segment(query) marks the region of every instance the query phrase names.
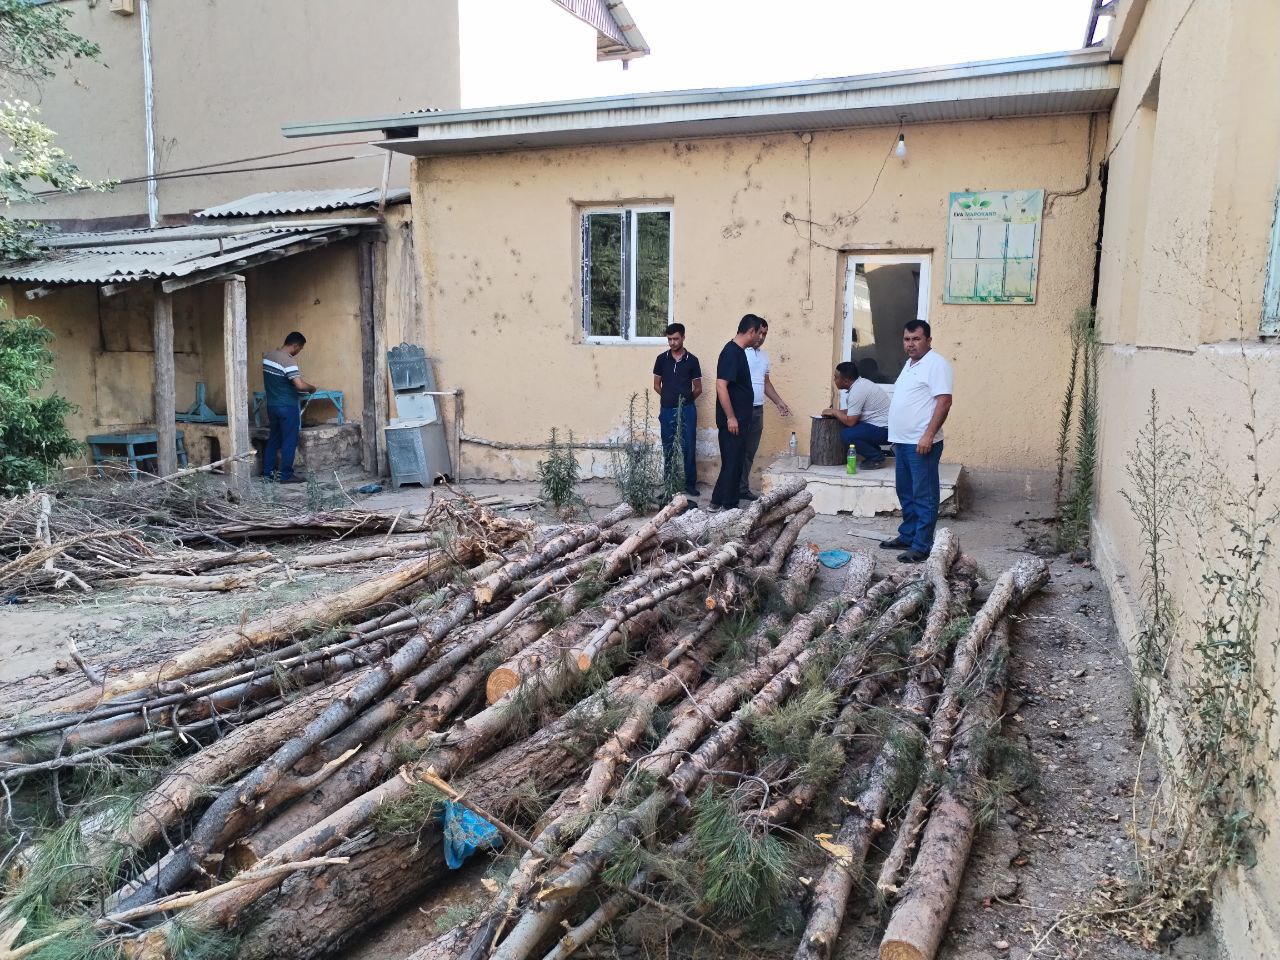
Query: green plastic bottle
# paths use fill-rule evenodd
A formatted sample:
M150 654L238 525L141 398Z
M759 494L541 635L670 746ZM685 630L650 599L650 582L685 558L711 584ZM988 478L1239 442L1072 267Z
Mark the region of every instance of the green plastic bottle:
M846 473L849 475L856 475L858 471L856 449L854 445L849 445L846 466Z

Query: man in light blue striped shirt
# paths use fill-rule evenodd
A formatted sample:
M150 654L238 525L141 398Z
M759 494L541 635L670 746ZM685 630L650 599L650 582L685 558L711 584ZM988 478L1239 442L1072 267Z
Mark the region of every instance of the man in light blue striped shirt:
M317 388L303 379L296 358L307 342L300 332L292 332L285 338L282 348L266 353L263 358L263 375L265 398L269 427L263 467L263 476L284 483L300 483L304 481L294 475L294 462L301 424L300 402L303 395L315 392Z

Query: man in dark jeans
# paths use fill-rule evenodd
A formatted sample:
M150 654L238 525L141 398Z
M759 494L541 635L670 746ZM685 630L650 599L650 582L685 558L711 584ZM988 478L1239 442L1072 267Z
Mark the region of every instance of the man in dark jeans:
M263 477L283 483L303 483L293 474L294 462L301 424L300 401L304 395L315 392L317 388L303 379L296 361L306 342L305 337L300 332L292 332L285 338L282 348L266 353L263 358L263 379L269 430L263 465ZM277 458L280 465L277 474Z
M742 473L746 456L747 433L751 422L754 394L750 367L744 350L759 343L763 319L753 314L747 314L741 319L736 336L725 345L718 359L716 377L716 420L721 461L721 468L711 499L711 510L736 508L739 502Z
M916 563L926 560L932 548L940 501L939 464L943 448L943 425L952 407L953 374L949 363L931 348L931 327L925 320L911 320L904 326L903 345L908 359L896 381L888 416L888 439L894 446L897 491L903 516L897 537L880 543L884 549L903 549L898 561Z
M695 403L702 391L702 378L699 359L684 349L685 327L679 323L671 323L664 332L670 349L657 357L653 369L654 389L660 396L660 426L664 460L664 476L671 477L673 456L678 424L683 466L684 488L687 495L693 499L701 495L697 485L695 454L697 417Z
M858 455L862 458L862 469L881 469L885 464L886 456L880 446L888 442L888 415L890 407L890 399L879 386L860 376L856 364L847 361L836 365L833 382L837 390L847 393L842 407L827 408L821 415L836 418L843 426L841 436L844 444L854 446Z

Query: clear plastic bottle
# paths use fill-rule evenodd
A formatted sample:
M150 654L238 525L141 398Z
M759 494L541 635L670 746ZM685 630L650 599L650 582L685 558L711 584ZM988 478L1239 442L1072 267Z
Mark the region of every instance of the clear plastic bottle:
M798 468L798 442L796 433L793 431L790 436L789 445L789 450L791 461L792 468Z

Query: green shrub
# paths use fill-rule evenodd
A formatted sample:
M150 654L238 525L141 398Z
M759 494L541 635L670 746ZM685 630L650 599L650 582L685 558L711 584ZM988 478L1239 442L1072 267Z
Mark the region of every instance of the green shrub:
M37 394L53 373L53 354L47 346L54 336L33 317L0 320L0 491L11 494L25 491L29 485L43 484L64 459L77 455L83 446L66 430L65 418L76 410L75 406L57 393L41 396Z

